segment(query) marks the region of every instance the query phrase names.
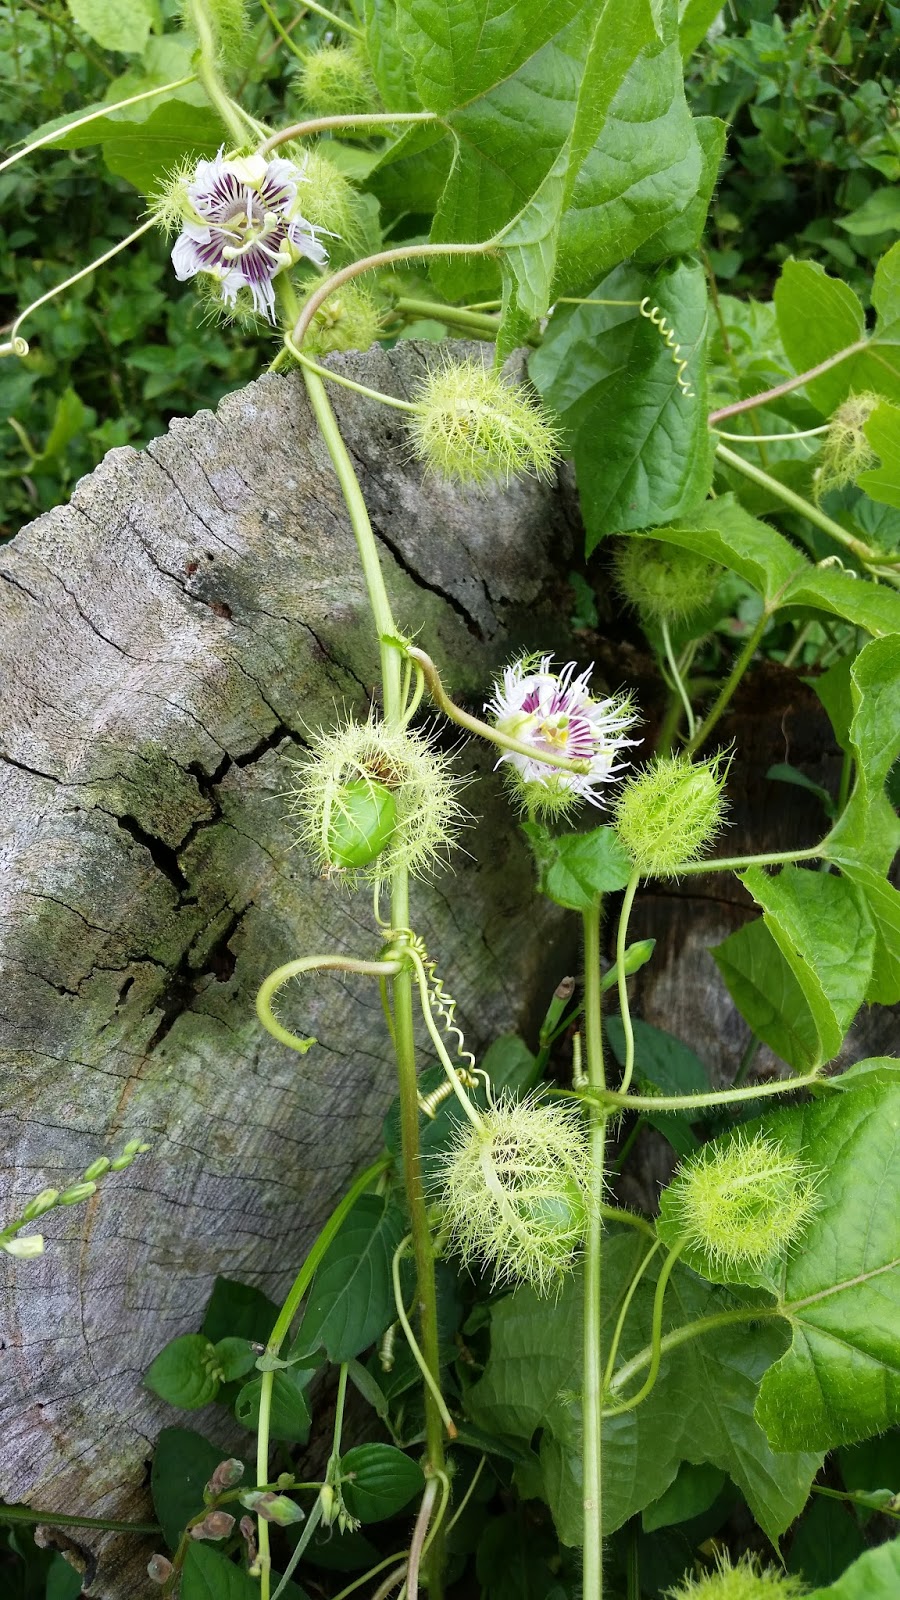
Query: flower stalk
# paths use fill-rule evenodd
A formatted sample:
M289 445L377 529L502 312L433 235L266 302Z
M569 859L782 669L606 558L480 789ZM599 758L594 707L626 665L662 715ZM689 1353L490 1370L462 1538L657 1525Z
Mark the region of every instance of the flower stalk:
M602 1203L603 1195L607 1116L602 1102L590 1102L588 1110L589 1136L589 1208L584 1270L583 1351L583 1511L584 1515L583 1578L583 1600L603 1600L602 1545L602 1427L604 1376L601 1342ZM593 907L583 914L585 1003L585 1051L588 1086L601 1095L605 1089L601 1008L602 1002L600 952L601 902L599 898Z

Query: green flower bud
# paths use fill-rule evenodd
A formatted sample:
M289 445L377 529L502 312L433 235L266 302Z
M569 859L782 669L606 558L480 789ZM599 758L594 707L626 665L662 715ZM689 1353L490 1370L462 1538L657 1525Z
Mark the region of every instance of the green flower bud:
M701 856L721 828L726 805L723 794L728 768L727 759L721 754L696 764L684 755L657 757L635 777L622 786L615 804L615 827L621 841L642 877L676 877L680 866Z
M581 1115L575 1107L553 1103L503 1100L483 1116L480 1130L466 1125L440 1167L440 1195L444 1221L464 1262L479 1260L492 1268L495 1282L524 1280L546 1293L572 1265L586 1230L588 1159Z
M833 413L813 478L815 496L818 502L831 490L842 488L856 480L859 474L876 465L878 457L868 440L864 430L871 413L882 402L882 397L872 391L852 394Z
M18 1238L0 1239L0 1246L8 1255L21 1259L28 1259L36 1257L42 1254L44 1250L44 1240L42 1235L28 1235Z
M645 624L676 623L703 609L712 599L722 568L698 554L651 539L630 538L619 545L615 558L616 582L623 595L638 612Z
M304 341L303 350L314 357L350 350L366 351L380 337L383 331L380 309L368 290L351 280L323 303L315 313Z
M521 387L511 386L477 358L437 366L425 381L418 397L419 410L410 422L412 451L428 470L448 480L483 486L490 483L508 484L510 479L525 473L540 478L551 478L559 453L560 437L540 408Z
M265 1521L273 1522L280 1526L289 1526L304 1520L305 1514L301 1508L286 1496L278 1495L271 1491L253 1490L240 1495L240 1503Z
M340 869L354 869L366 866L375 860L388 845L396 829L397 811L395 794L385 785L367 778L359 778L346 783L338 793L328 834L328 849L330 860Z
M807 1591L801 1580L776 1568L762 1566L754 1556L746 1556L735 1566L726 1554L718 1558L717 1571L698 1577L687 1577L676 1587L665 1591L667 1600L796 1600Z
M299 90L304 106L316 116L365 114L379 110L379 98L366 55L360 46L354 45L324 45L304 57L297 80Z
M56 1206L59 1201L59 1192L51 1187L42 1191L27 1204L22 1213L22 1220L27 1222L37 1219Z
M58 1204L66 1206L80 1203L90 1198L97 1190L97 1182L89 1181L82 1181L68 1188L59 1195Z
M84 1181L91 1181L96 1180L104 1176L111 1169L111 1159L104 1157L99 1158L86 1169L83 1175Z
M299 823L300 836L327 875L337 871L375 883L385 880L401 864L416 876L426 875L446 856L465 814L457 798L460 780L451 774L448 758L436 751L423 735L400 728L391 728L373 719L363 724L351 721L315 741L313 760L297 764L298 779L290 797L290 813Z
M754 1272L781 1257L798 1238L817 1207L816 1179L808 1165L765 1132L748 1133L740 1128L727 1139L708 1144L683 1164L661 1198L659 1230L666 1242L684 1241L692 1263L706 1275L740 1279L741 1270Z

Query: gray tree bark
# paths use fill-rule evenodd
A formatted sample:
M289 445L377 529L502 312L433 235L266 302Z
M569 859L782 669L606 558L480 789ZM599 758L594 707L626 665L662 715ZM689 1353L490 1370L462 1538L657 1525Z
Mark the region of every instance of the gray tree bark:
M377 654L357 553L335 476L297 377L265 377L153 442L145 452L114 450L65 505L33 522L0 556L0 767L4 844L2 899L2 1107L6 1155L1 1216L11 1219L40 1188L70 1183L93 1159L140 1135L152 1149L88 1202L44 1218L45 1255L25 1262L1 1257L5 1288L0 1495L72 1514L147 1519L146 1467L159 1426L183 1420L141 1386L148 1362L171 1337L195 1328L217 1273L258 1284L279 1300L348 1180L379 1149L381 1120L395 1090L377 993L363 980L311 979L295 997L295 1023L320 1041L302 1060L270 1039L255 1021L252 997L268 970L297 954L336 949L370 957L380 948L369 899L317 880L295 845L282 798L311 731L348 711L365 717L378 675ZM332 386L332 397L370 505L396 618L431 650L456 691L478 703L511 642L554 643L554 577L574 544L567 497L530 481L481 497L421 479L394 413ZM475 1046L525 1022L547 1000L548 953L559 919L532 898L530 865L487 761L468 748L459 763L483 774L465 797L476 818L454 871L416 892L414 919L458 1000L461 1023ZM74 1533L88 1570L86 1592L112 1600L145 1592L149 1544ZM423 353L407 345L346 362L372 385L405 395L422 371Z

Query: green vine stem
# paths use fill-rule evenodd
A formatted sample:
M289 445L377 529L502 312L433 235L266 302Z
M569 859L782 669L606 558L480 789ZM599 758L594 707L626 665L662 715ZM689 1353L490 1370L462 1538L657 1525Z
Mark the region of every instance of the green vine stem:
M816 437L828 433L830 424L824 424L813 428L802 430L790 430L774 434L737 434L718 429L714 430L718 438L733 442L762 446L769 443L784 443Z
M628 1311L642 1279L662 1244L659 1239L655 1239L651 1247L642 1258L623 1298L610 1346L604 1373L604 1392L609 1388Z
M812 368L767 390L721 408L709 414L708 423L711 428L731 417L769 403L819 377L844 361L865 350L869 339L860 339Z
M657 1353L660 1360L669 1352L693 1340L723 1328L751 1321L757 1321L776 1316L784 1316L784 1310L778 1306L766 1307L755 1306L740 1308L710 1315L675 1329L660 1339ZM654 1355L653 1343L645 1347L621 1367L611 1380L610 1389L615 1392L650 1365Z
M401 296L394 303L393 310L404 317L413 319L426 318L441 321L486 339L495 339L499 330L500 322L498 317L443 303Z
M305 303L292 331L292 339L300 346L315 315L328 297L345 283L370 270L412 259L431 259L443 257L494 254L498 247L494 239L485 242L407 245L382 251L349 264L321 283Z
M665 1295L670 1278L683 1247L681 1243L670 1251L660 1273L654 1297L651 1333L651 1353L647 1378L639 1390L629 1399L603 1410L603 1416L609 1418L626 1413L640 1405L647 1397L656 1383L662 1359L662 1324Z
M552 768L582 774L590 772L590 763L585 760L558 756L538 750L534 746L505 734L459 707L446 692L434 661L418 647L406 646L406 654L421 670L433 701L448 718L462 728L498 746L527 756Z
M368 398L393 408L409 413L418 413L422 408L415 403L391 396L354 381L341 374L319 364L297 347L290 335L286 333L284 337L284 345L296 361L310 372Z
M407 1235L396 1249L392 1258L392 1281L397 1317L412 1355L419 1369L425 1384L440 1413L443 1424L449 1437L453 1440L457 1435L457 1430L440 1390L425 1360L408 1318L403 1300L402 1286L400 1279L400 1264L411 1241L411 1236Z
M628 922L640 879L638 871L634 869L625 890L618 924L616 959L618 996L625 1043L625 1060L619 1094L627 1094L633 1077L635 1049L634 1038L627 987L627 965L625 957Z
M820 1070L799 1077L756 1084L746 1088L715 1091L688 1096L644 1096L605 1091L601 1094L590 1088L574 1091L559 1091L566 1095L595 1102L609 1111L673 1111L733 1104L804 1089L816 1084L835 1087L832 1081L823 1077Z
M32 1526L39 1525L94 1529L134 1535L155 1535L161 1532L159 1525L116 1521L111 1519L86 1517L66 1514L53 1510L43 1510L39 1508L1 1505L0 1510L0 1524L8 1523Z
M667 619L663 617L661 623L661 630L665 654L671 675L686 716L689 740L693 738L696 732L696 720L689 696L673 648Z
M418 1090L413 1023L412 969L405 961L393 978L394 1043L398 1074L402 1158L415 1261L420 1328L424 1360L438 1386L440 1369L434 1256L421 1171ZM402 724L405 709L402 688L402 655L395 642L397 631L384 582L376 543L362 492L322 380L304 367L303 376L314 414L340 484L358 548L380 651L384 713L388 726ZM444 1471L443 1420L430 1389L425 1390L426 1453L429 1469L436 1474ZM391 928L400 935L409 928L409 881L406 869L397 868L391 878ZM441 1600L443 1556L441 1535L435 1539L430 1567L430 1600Z
M0 173L21 160L66 134L102 117L107 117L114 113L151 98L165 95L196 81L197 75L192 73L179 79L141 92L116 102L105 103L97 109L76 118L62 126L58 126L34 140L0 162Z
M603 1586L602 1547L602 1422L604 1383L601 1341L602 1218L600 1209L603 1195L607 1117L601 1102L590 1102L588 1112L590 1172L589 1212L584 1268L582 1424L583 1428L583 1458L582 1479L584 1526L583 1549L583 1600L602 1600ZM589 1087L600 1094L606 1089L603 1055L600 931L601 905L600 897L583 915L585 1007L585 1055Z
M316 1041L312 1038L304 1038L294 1034L279 1022L272 1008L273 997L288 982L308 972L335 970L373 976L381 980L399 973L402 965L397 961L364 961L340 955L322 956L315 955L296 959L284 964L269 975L261 986L256 999L257 1016L268 1032L281 1043L303 1055Z
M334 26L360 41L364 38L363 30L318 3L318 0L304 0L304 10L312 11ZM268 0L260 0L261 8L276 33L291 52L301 61L305 59L304 53L291 38L280 22Z
M391 1158L386 1153L365 1170L340 1200L314 1242L282 1306L266 1345L265 1356L277 1358L298 1309L327 1250L356 1202L391 1165ZM267 1482L272 1400L274 1387L275 1369L262 1371L257 1439L256 1476L260 1484ZM270 1600L270 1556L268 1523L262 1517L258 1521L261 1600Z
M864 566L876 568L879 573L900 585L900 574L892 570L883 554L849 533L830 517L775 478L724 445L719 443L716 448L717 457L753 482L764 488L791 509L807 519L858 558Z
M19 335L19 329L26 319L41 307L106 263L141 237L156 225L155 219L151 218L103 254L34 301L17 316L10 330L9 338L0 348L0 355L13 354L23 359L29 352L28 342Z
M727 708L741 680L748 669L770 619L770 612L765 608L744 643L712 707L685 746L685 754L692 755L701 748Z
M260 146L259 154L265 156L284 143L313 136L322 133L354 128L359 128L388 131L393 126L430 123L440 120L435 113L427 111L415 112L371 113L333 115L309 119L289 125L273 134Z
M730 871L739 872L755 866L761 867L793 864L800 861L820 859L827 843L827 838L818 845L805 849L765 853L743 857L714 857L682 864L677 869L675 876L692 875L720 871Z
M217 62L216 42L211 23L202 0L186 0L185 10L190 28L196 35L199 48L198 76L209 99L239 149L246 141L248 129L246 119L227 93L220 77Z

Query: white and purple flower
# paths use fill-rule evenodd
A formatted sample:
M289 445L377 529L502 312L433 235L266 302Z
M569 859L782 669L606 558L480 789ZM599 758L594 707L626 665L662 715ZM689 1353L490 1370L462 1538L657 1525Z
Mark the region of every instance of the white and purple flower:
M225 159L221 148L213 161L200 160L184 192L191 211L172 250L172 262L180 282L205 272L218 280L222 301L233 306L241 290L249 289L256 311L275 323L274 277L304 257L323 267L329 258L313 226L298 211L298 185L304 181L302 168L282 157L267 161L259 154Z
M597 699L589 691L590 667L576 676L576 662L567 663L558 674L551 670L551 656L524 658L507 667L494 686L494 695L484 708L498 731L535 750L533 755L506 749L497 764L509 763L509 777L530 810L560 814L582 800L598 807L604 803L599 792L601 786L615 780L629 762L615 760L621 751L642 742L624 735L638 721L635 709L626 695ZM590 764L584 773L569 772L549 765L540 756L573 758Z

